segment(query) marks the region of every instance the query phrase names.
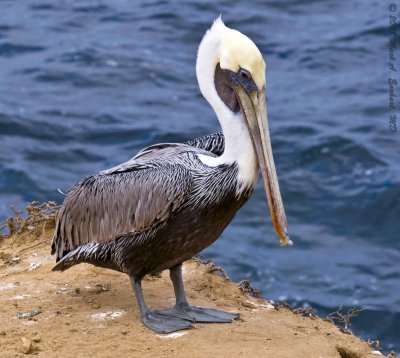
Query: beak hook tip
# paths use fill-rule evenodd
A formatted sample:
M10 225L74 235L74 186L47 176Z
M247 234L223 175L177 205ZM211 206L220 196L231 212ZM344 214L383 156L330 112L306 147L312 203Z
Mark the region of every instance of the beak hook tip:
M289 234L286 228L283 237L282 235L281 242L281 246L293 246L294 244L292 240L290 239Z

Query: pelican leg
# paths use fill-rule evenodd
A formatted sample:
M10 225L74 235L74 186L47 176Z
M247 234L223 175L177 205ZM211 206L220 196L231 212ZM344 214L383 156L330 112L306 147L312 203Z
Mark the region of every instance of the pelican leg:
M176 298L176 303L174 307L155 311L159 314L171 317L178 317L184 319L188 319L194 322L223 323L229 323L240 316L238 313L232 313L214 309L194 306L188 304L184 288L182 277L182 265L180 264L170 269L170 277L173 284Z
M183 319L178 317L166 316L158 313L154 311L149 310L144 300L143 295L141 284L141 280L137 280L132 276L130 276L132 286L135 292L140 311L142 321L145 326L157 333L163 333L165 334L180 330L192 328L191 320Z

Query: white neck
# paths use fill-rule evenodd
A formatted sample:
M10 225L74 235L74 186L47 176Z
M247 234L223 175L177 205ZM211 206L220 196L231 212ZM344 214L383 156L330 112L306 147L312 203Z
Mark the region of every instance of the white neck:
M203 95L214 110L221 125L225 140L225 146L224 153L219 157L213 157L205 155L199 155L199 159L206 165L211 166L216 166L224 164L232 164L237 163L239 172L238 175L238 192L254 187L258 177L258 160L246 125L241 111L236 114L229 109L221 99L216 90L214 82L215 69L219 58L219 48L222 40L224 27L222 20L219 17L214 23L210 30L207 31L199 47L196 66L197 77L201 91Z

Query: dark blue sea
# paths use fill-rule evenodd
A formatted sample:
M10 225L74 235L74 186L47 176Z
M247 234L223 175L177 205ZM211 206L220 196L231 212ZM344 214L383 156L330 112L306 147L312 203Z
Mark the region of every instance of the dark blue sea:
M66 190L82 177L126 161L142 148L157 142L182 141L219 130L217 119L199 91L195 76L196 51L202 35L221 12L227 25L247 34L259 47L267 62L267 102L274 155L294 247L281 248L272 226L261 182L251 199L216 243L201 254L225 268L234 281L249 279L268 298L287 301L296 306L313 306L321 316L334 311L342 304L347 309L354 306L364 309L353 322L353 331L362 337L379 339L385 350L400 349L400 124L397 131L390 130L389 119L398 109L390 110L389 78L400 80L400 42L394 50L396 71L389 69L389 16L400 14L388 1L345 0L331 1L318 0L224 1L88 1L44 0L8 1L0 0L0 222L11 213L10 206L24 207L27 201L63 200L57 189ZM400 92L394 85L394 105L399 107ZM398 24L391 29L400 33Z

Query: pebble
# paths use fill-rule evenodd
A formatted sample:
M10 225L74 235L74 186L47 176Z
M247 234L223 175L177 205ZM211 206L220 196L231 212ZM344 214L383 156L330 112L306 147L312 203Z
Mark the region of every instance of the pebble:
M31 272L35 270L42 265L40 264L42 263L31 263L28 269L29 272Z
M69 290L69 288L65 287L63 287L59 289L56 291L56 294L66 294Z
M0 336L5 336L6 334L6 332L4 331L0 331Z
M32 338L32 341L35 343L39 343L41 341L41 337L40 336L36 336Z
M19 258L21 257L15 256L13 257L9 260L11 263L19 263L21 259Z
M109 291L111 286L109 283L101 283L96 285L97 289L103 292Z
M25 354L29 354L32 350L32 341L29 339L25 337L21 337L22 345L20 349L21 352Z
M39 310L30 310L32 311L21 312L17 313L17 317L20 319L28 318L28 319L33 317L41 313L41 311Z

